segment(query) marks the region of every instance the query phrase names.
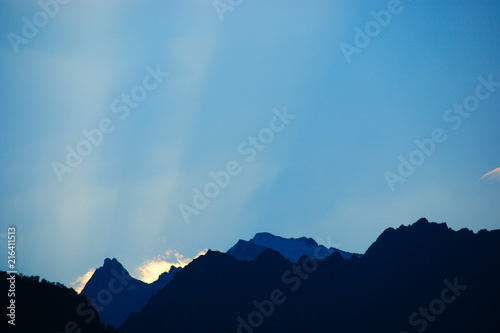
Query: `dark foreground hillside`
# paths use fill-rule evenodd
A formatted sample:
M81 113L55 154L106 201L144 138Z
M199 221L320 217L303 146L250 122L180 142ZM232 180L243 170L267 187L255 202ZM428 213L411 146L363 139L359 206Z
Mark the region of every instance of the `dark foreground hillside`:
M180 272L148 302L141 312L132 314L120 329L128 333L153 332L182 333L195 332L238 332L242 333L263 332L345 332L353 333L448 332L459 333L500 332L500 231L481 231L476 234L468 230L453 231L444 224L430 223L423 218L412 225L384 231L361 259L353 256L347 261L336 252L323 260L304 257L295 265L273 250L266 250L253 261L239 261L226 254L212 251L194 261Z
M117 333L111 327L107 328L100 321L97 313L85 296L79 295L73 290L57 283L51 283L45 280L40 281L39 277L28 277L15 275L15 327L8 323L9 317L3 317L0 332L47 333L58 333L62 332L79 333ZM5 271L0 271L0 290L2 290L2 309L7 309L7 314L10 300L6 293L10 288L9 276Z

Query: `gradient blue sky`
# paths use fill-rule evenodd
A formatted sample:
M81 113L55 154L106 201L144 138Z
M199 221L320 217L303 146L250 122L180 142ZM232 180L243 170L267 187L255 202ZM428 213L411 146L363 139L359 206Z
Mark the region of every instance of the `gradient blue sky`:
M18 269L25 274L34 274L67 284L94 267L101 266L105 257L115 257L133 273L148 260L168 258L165 252L189 258L208 248L225 251L241 238L246 240L262 230L286 237L307 236L332 240L343 250L363 253L385 228L411 223L424 216L433 221L446 221L451 228L496 229L500 224L500 171L480 180L482 176L500 166L500 88L481 104L455 131L442 117L446 110L474 93L480 75L500 82L500 1L401 1L402 10L348 64L339 46L341 42L353 44L355 26L362 28L373 19L369 12L386 9L389 1L243 1L220 20L212 1L73 1L63 6L34 37L14 51L7 35L12 32L21 35L24 16L30 20L41 8L35 1L0 1L0 67L1 233L11 224L18 227ZM187 225L179 212L179 203L191 204L194 187L202 188L210 179L209 172L222 170L230 159L240 161L243 171ZM52 161L64 162L67 144L74 148L83 139L82 130L96 128L103 117L111 119L116 128L60 183L51 167ZM416 148L413 140L429 138L434 128L442 128L448 137L407 180L391 190L384 177L385 171L397 172L399 154L407 158ZM297 117L249 164L237 150L239 144L268 125L274 109L284 108ZM123 121L111 109L112 101L141 83L148 67L158 66L170 75ZM0 269L6 270L6 260L1 260Z

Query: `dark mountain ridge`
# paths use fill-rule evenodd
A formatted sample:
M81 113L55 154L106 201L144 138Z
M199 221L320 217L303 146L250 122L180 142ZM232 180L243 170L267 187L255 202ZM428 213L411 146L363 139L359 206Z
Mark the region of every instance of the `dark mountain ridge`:
M111 259L107 258L104 262L103 266L97 269L85 286L81 293L91 299L92 303L99 313L103 322L114 327L119 327L128 317L133 312L140 311L154 293L164 287L181 268L172 266L169 271L162 273L155 282L149 284L132 277L129 273L117 259Z
M118 260L106 258L102 267L97 269L82 291L82 294L87 296L92 300L92 304L99 310L103 322L114 327L119 327L128 317L133 312L139 312L151 297L155 293L165 286L181 268L172 267L169 272L163 272L155 282L148 284L132 277ZM239 240L227 253L239 260L252 261L267 249L274 249L292 262L297 262L302 255L313 257L316 252L325 256L337 250L345 259L354 254L333 248L327 248L322 245L318 245L314 239L305 237L295 238L284 238L263 232L257 234L249 241Z
M140 312L132 314L120 329L128 333L145 332L363 332L500 332L500 238L500 230L474 232L464 229L454 232L443 223L430 223L424 218L411 225L384 231L361 258L352 255L347 261L337 251L322 260L303 256L295 264L272 250L265 250L253 261L239 261L226 254L211 251L195 260L174 277L172 281L156 294Z
M346 252L333 247L328 248L323 245L319 245L314 239L305 237L295 238L285 238L266 232L262 232L256 234L250 241L240 240L231 248L226 253L239 260L253 260L266 249L271 249L280 253L289 260L296 263L304 255L311 257L315 257L315 253L321 253L325 256L334 252L339 252L340 255L346 259L348 259L353 255L360 257L362 255L358 254Z

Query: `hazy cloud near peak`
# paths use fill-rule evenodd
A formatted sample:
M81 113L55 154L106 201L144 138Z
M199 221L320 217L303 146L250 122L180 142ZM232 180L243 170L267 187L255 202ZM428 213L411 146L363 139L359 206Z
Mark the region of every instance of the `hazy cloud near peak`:
M94 273L96 269L93 268L91 269L83 275L78 277L72 282L71 281L71 286L79 293L82 291L86 284L90 279Z
M150 283L156 281L161 274L169 271L172 266L183 267L189 264L193 260L206 253L208 249L199 252L195 257L191 258L186 258L181 254L176 251L171 250L167 250L163 253L156 256L153 259L145 261L144 264L136 269L137 274L134 274L137 278L145 282Z

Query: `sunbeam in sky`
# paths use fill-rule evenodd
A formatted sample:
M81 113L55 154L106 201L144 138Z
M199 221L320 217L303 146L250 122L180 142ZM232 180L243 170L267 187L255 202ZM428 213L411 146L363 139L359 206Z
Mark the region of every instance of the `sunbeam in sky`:
M331 235L332 242L342 244L343 250L363 254L382 231L425 216L434 221L446 221L454 228L490 229L498 226L499 188L484 180L498 180L499 169L484 173L497 165L500 116L500 3L496 1L305 1L69 1L0 1L0 95L1 111L0 215L2 235L11 224L19 228L19 244L26 255L19 262L19 271L77 287L85 271L100 266L105 258L115 258L139 278L150 282L173 264L178 265L208 249L226 251L238 239L248 239L263 231L286 237ZM389 169L394 186L389 186L385 175ZM167 256L163 249L176 249Z

